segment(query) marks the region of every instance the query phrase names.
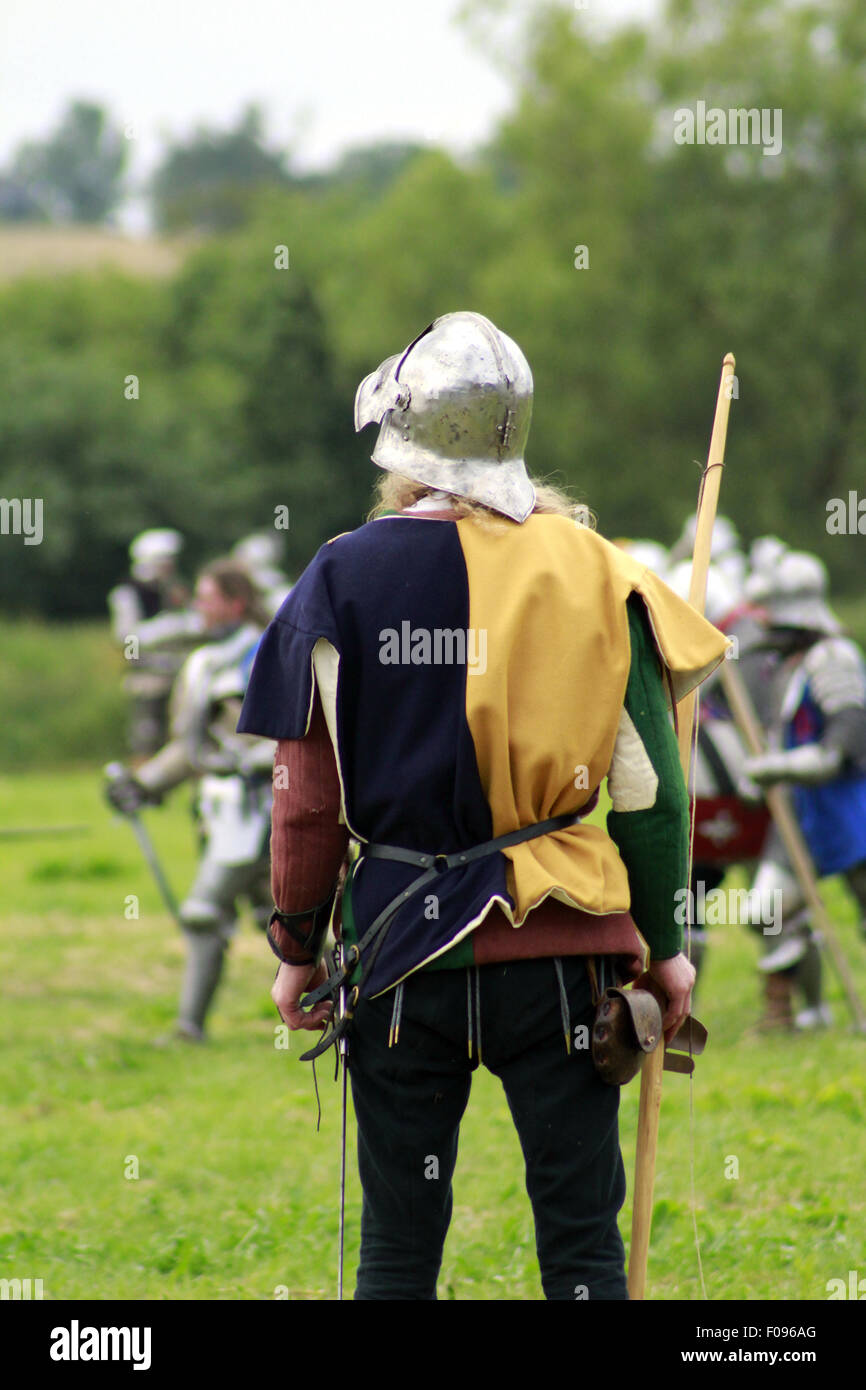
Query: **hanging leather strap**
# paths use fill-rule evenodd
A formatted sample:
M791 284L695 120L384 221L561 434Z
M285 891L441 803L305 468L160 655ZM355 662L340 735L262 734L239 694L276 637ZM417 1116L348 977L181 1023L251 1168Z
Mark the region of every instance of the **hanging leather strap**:
M466 865L510 847L575 824L588 812L585 806L580 813L566 813L505 834L475 846L448 854L425 853L395 846L368 843L361 856L405 863L424 869L422 873L388 903L375 919L358 943L348 948L341 964L322 984L305 996L302 1009L309 1013L324 997L332 997L361 961L363 953L371 947L368 958L363 961L361 979L353 988L344 1014L332 1031L324 1036L316 1047L301 1056L301 1060L313 1060L334 1043L347 1030L362 988L368 979L389 929L399 909L412 897L443 873Z

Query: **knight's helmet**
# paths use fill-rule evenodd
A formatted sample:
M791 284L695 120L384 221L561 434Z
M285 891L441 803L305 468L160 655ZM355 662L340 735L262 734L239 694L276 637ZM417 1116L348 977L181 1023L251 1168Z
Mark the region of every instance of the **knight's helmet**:
M712 563L731 582L739 597L744 587L748 567L746 558L742 551L738 532L733 522L719 513L715 518L711 546ZM693 513L686 521L680 536L670 553L670 561L672 565L680 563L692 556L697 531L697 516Z
M759 573L771 573L783 556L788 552L789 548L785 542L775 535L763 535L755 539L750 546L748 560L751 574Z
M781 556L774 568L754 572L746 584L746 595L749 601L764 609L771 626L799 629L832 635L842 632L841 625L832 613L826 601L828 578L826 568L819 558L807 552L788 551Z
M719 513L714 520L711 549L712 559L717 562L726 556L740 550L740 542L737 530L733 522ZM697 530L697 514L691 514L685 521L680 536L671 551L671 560L677 563L692 556Z
M717 564L711 564L707 571L704 615L709 621L718 626L722 626L736 608L739 597L738 589L729 576ZM683 599L688 600L690 590L692 571L692 562L682 561L667 571L664 577L669 587Z
M274 531L265 531L249 534L234 544L230 556L244 567L254 576L259 573L266 573L275 569L279 566L282 556L282 544L280 536Z
M461 311L443 315L426 328L404 351L385 360L358 388L355 403L355 431L375 422L381 426L371 460L378 466L439 490L479 502L521 523L530 515L536 494L525 469L524 453L532 414L533 378L527 361L517 344L479 313Z
M141 580L152 579L172 568L175 561L183 546L183 538L179 532L170 528L158 528L143 531L130 543L129 551L133 575Z
M640 564L645 566L662 578L666 578L669 566L669 555L667 549L659 543L649 539L639 539L621 538L614 543L622 549Z

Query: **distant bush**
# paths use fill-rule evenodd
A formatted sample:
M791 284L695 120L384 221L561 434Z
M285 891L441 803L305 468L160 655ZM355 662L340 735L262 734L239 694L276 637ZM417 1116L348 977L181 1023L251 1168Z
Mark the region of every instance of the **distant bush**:
M56 624L4 621L0 625L0 643L5 657L0 667L0 706L4 710L0 728L0 768L4 771L32 768L67 768L74 765L100 763L125 753L126 701L121 685L123 674L121 657L111 641L107 624Z

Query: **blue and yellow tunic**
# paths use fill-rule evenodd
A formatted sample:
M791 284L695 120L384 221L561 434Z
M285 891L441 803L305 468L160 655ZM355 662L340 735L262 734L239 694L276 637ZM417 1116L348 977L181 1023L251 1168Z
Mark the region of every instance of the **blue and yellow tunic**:
M655 652L677 701L714 669L724 654L726 639L648 570L593 532L560 515L534 514L526 522L485 525L473 517L446 521L405 513L378 519L322 546L268 629L254 665L239 730L279 739L301 739L308 730L317 686L337 760L343 817L363 854L352 876L352 912L359 934L418 873L412 866L363 856L364 841L446 855L554 816L589 808L609 771L619 735L631 666L629 601L640 603ZM629 874L615 842L600 826L579 823L439 875L434 914L413 900L397 913L365 992L375 994L453 949L498 905L515 929L548 897L598 916L629 910Z

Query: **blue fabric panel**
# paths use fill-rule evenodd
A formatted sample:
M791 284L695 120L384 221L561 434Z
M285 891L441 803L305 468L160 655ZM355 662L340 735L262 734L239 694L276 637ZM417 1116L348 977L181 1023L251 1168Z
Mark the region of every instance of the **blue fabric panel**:
M816 787L794 786L793 791L794 808L802 831L819 874L823 876L838 873L866 860L866 777L850 775ZM785 747L796 747L808 742L819 741L824 731L824 716L807 686L804 697L786 733Z
M312 698L311 657L316 640L324 636L340 653L337 708L340 764L350 828L363 840L444 854L491 839L493 820L480 782L474 746L466 717L466 666L445 661L417 664L417 633L469 629L469 582L456 524L403 516L377 520L322 547L265 633L254 665L238 729L276 739L303 737ZM505 886L506 861L500 854L446 874L404 906L394 921L365 994L378 992L449 943L495 893L510 902ZM353 907L360 937L392 897L422 871L409 866L368 858L354 880ZM382 659L396 650L402 659L395 663ZM388 632L396 635L396 649L388 645ZM426 901L432 891L437 907Z

